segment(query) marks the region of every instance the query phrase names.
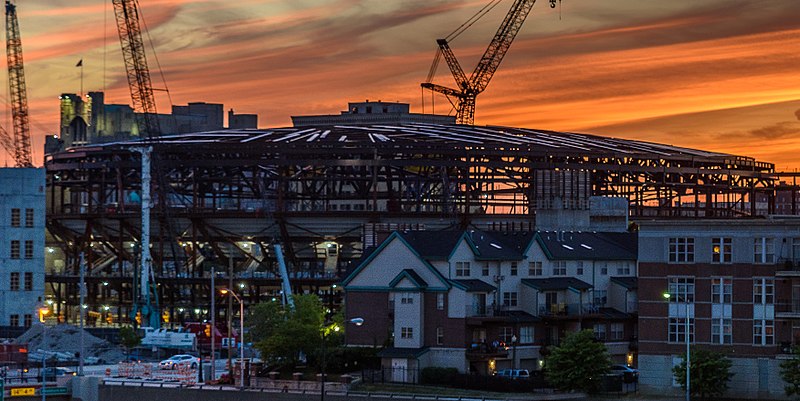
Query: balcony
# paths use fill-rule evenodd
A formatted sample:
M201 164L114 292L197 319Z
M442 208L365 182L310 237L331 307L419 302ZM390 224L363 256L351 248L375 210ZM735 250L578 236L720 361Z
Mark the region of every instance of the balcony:
M550 304L539 306L539 316L548 317L573 317L589 315L599 313L600 305L592 303L582 303L584 304L576 303L573 304L559 303Z
M466 350L465 357L466 355L467 360L474 361L480 361L498 358L507 358L509 353L507 347L495 347L490 344L482 343L472 343Z
M496 316L496 308L492 305L488 305L474 304L467 307L467 317L492 317Z
M776 318L800 318L800 299L778 299L778 301L775 305L775 312Z
M776 268L776 277L800 277L800 260L789 259L785 258L779 258Z

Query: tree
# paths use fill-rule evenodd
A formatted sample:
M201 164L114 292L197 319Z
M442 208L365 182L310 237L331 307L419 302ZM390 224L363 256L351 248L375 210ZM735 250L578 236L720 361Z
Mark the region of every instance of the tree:
M314 355L321 344L320 329L324 321L324 309L318 297L314 295L294 295L295 310L291 310L277 302L267 302L256 305L249 318L250 335L257 349L261 352L262 358L273 364L285 366L293 366L300 362L300 355Z
M800 395L800 347L796 346L792 348L792 358L784 361L780 365L780 373L781 377L787 384L784 389L787 396Z
M728 382L734 374L729 371L733 363L722 354L704 349L699 349L691 348L690 385L690 391L691 395L697 395L703 400L718 398L728 389ZM677 382L686 390L686 355L680 364L673 367L673 373Z
M567 336L561 345L553 348L545 360L545 374L549 383L562 390L579 390L592 394L597 392L600 388L601 382L600 377L607 372L611 362L604 344L595 340L593 330L583 330Z
M126 353L129 354L131 349L137 347L141 342L141 338L137 334L133 328L129 326L125 326L120 328L119 333L120 344L126 349Z

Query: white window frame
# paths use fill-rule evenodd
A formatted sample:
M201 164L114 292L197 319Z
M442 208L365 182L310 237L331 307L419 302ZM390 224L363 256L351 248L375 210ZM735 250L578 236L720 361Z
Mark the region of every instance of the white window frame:
M555 276L566 276L567 274L567 270L566 261L553 261L552 264L552 275Z
M759 346L770 346L775 345L775 327L774 320L766 319L755 319L753 325L753 345Z
M732 344L732 318L717 317L713 317L712 319L711 342L715 344Z
M455 271L455 276L458 277L469 277L470 275L470 262L456 262Z
M520 333L519 342L522 344L527 344L534 343L534 336L535 330L533 326L521 326L520 329Z
M728 237L716 237L712 239L712 263L717 264L732 264L732 238Z
M508 307L514 307L518 306L518 293L516 292L503 292L502 297L503 295L502 303L503 301L502 305Z
M413 339L413 327L401 327L401 338L404 339Z
M443 293L437 293L437 310L444 310L445 300L445 294Z
M670 317L668 323L669 326L668 331L668 343L685 343L686 341L685 333L686 327L686 320L682 317ZM695 324L695 318L689 318L689 343L694 342Z
M759 264L771 264L775 262L775 255L774 238L762 237L754 238L754 263Z
M542 276L543 274L543 265L541 261L535 261L533 262L529 262L529 276Z
M695 240L691 237L674 237L668 239L668 253L669 257L668 259L669 263L694 263L694 252Z

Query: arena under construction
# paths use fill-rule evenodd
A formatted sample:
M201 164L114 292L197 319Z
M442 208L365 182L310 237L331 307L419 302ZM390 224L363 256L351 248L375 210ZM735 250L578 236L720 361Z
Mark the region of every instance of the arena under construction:
M281 287L271 242L282 243L289 267L292 288L296 291L317 293L333 305L339 301L336 284L358 259L390 230L439 230L456 226L505 231L541 229L540 216L557 211L590 211L605 198L625 199L628 207L622 213L623 228L628 218L746 217L769 213L774 209L775 166L751 158L645 142L579 134L503 127L401 123L365 125L337 125L251 130L229 130L159 137L153 140L87 145L46 156L48 232L47 281L57 315L73 321L79 303L77 287L80 254L85 254L90 322L127 321L135 288L136 249L141 238L141 154L133 150L144 145L152 146L153 169L152 250L159 298L165 321L177 322L208 317L211 270L222 271L218 286L235 285L249 304L277 297Z

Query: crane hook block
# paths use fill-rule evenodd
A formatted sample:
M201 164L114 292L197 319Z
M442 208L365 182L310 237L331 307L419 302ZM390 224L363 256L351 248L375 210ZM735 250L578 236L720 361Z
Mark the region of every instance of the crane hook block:
M550 0L550 6L551 8L555 8L556 6L556 0Z

